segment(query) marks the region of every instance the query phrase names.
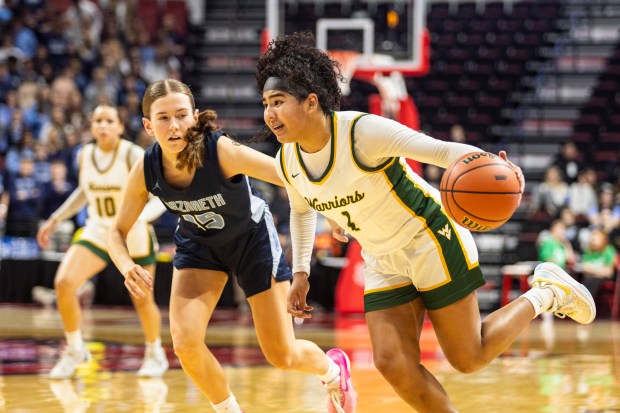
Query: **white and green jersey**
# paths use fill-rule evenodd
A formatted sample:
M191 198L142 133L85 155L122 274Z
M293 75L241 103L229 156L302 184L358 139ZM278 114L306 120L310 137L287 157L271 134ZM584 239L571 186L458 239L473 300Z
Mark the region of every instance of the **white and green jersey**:
M105 225L110 225L121 203L123 190L128 178L129 171L136 160L143 156L144 150L137 145L121 138L115 149L110 153L105 153L98 148L95 143L89 143L82 148L80 153L79 184L87 197L88 207L88 223L99 223Z
M404 126L392 120L359 112L331 112L332 122L331 140L321 151L311 154L303 152L297 143L283 144L279 154L279 173L287 188L293 214L291 218L291 232L293 240L294 271L306 271L309 267L308 242L298 242L299 238L310 239L309 234L302 234L307 228L296 226L294 214L310 214L316 211L333 220L359 241L364 251L377 256L387 254L405 247L420 231L426 231L433 239L442 228L434 228L433 218L442 214L439 191L411 170L404 159L408 158L445 167L462 155L479 149L473 146L439 141Z

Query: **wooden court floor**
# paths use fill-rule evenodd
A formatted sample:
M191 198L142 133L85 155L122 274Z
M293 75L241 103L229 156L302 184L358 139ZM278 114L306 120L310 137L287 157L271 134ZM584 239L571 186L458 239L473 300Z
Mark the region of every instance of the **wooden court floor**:
M59 315L54 308L8 305L0 305L0 412L23 413L180 412L211 412L208 402L183 373L172 351L166 321L163 339L172 367L162 379L138 379L135 374L142 357L142 335L135 313L128 308L94 308L86 312L83 331L95 360L78 371L78 377L72 380L49 380L45 375L53 365L63 342ZM442 383L462 413L510 413L533 412L556 413L591 413L620 412L620 323L601 319L588 326L579 326L573 322L557 319L550 322L535 320L504 355L479 372L468 375L458 373L444 360L429 322L423 333L423 363ZM248 314L219 309L206 337L208 344L225 367L233 390L247 413L306 413L325 412L325 393L317 378L307 374L284 372L268 366L259 350ZM297 329L298 336L312 340L325 349L337 346L346 350L352 361L353 380L359 395L358 413L390 413L411 412L374 368L367 330L362 317L335 317L331 314L320 314Z

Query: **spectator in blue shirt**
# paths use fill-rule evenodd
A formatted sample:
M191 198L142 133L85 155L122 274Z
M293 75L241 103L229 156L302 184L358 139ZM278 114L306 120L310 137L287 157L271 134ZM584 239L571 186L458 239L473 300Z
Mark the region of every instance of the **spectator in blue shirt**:
M6 223L6 235L18 237L35 237L38 229L38 224L40 217L41 196L42 194L41 187L34 177L34 161L32 156L23 156L20 160L20 169L18 174L7 174L6 190L3 192L1 205L8 205L8 209Z
M51 180L44 185L42 195L43 205L41 218L46 219L50 216L52 212L59 208L62 204L75 189L75 185L67 180L67 165L60 159L56 159L50 162L50 172Z

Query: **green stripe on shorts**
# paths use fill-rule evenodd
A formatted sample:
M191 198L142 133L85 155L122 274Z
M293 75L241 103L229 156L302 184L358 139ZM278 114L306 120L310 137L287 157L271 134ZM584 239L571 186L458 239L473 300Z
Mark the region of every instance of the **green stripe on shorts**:
M447 306L465 297L486 283L481 270L479 266L477 266L463 274L457 276L453 276L452 280L448 283L433 290L421 292L425 306L429 310L436 310Z
M107 251L100 248L88 241L79 239L74 242L74 244L78 244L83 246L92 252L100 258L106 263L110 263L111 259ZM156 263L157 261L152 237L149 237L149 252L146 256L138 257L132 257L133 261L137 264L143 266L151 265Z
M365 312L373 311L395 307L404 304L409 303L421 295L412 284L394 289L370 293L364 295L364 308Z
M485 280L478 265L472 268L469 267L464 247L459 240L456 229L442 209L440 204L432 197L428 195L407 176L404 167L398 162L385 169L385 174L393 185L394 192L409 209L413 215L424 221L428 227L428 234L433 237L435 243L443 257L451 278L450 282L432 290L420 292L427 309L432 310L442 308L463 298L485 284ZM448 232L452 235L449 237L443 234Z
M112 260L111 259L106 251L98 247L89 241L79 239L73 243L76 244L81 245L83 246L92 252L100 258L107 263L108 263Z

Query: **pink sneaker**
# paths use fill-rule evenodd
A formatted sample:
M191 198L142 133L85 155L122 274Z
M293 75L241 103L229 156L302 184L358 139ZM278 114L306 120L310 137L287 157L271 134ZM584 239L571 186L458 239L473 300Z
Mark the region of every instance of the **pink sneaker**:
M326 353L340 368L340 381L326 386L328 391L327 408L328 413L354 413L357 405L357 395L353 387L350 371L350 362L348 356L343 350L335 348L330 350Z

